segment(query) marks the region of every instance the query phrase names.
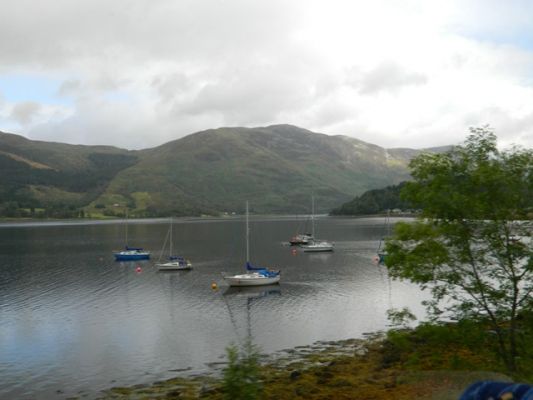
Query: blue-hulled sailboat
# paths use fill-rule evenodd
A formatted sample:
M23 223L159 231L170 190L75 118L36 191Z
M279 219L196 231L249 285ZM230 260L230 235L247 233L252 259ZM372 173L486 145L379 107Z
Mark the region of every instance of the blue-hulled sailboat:
M116 261L131 261L146 260L150 258L150 252L138 247L128 247L128 215L126 211L125 228L125 239L126 244L124 250L114 252L114 256Z

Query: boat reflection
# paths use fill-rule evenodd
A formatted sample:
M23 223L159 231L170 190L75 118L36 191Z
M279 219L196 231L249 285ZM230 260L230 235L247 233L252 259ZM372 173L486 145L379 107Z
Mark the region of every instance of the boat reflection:
M259 301L270 296L281 296L281 291L279 285L268 285L269 286L233 287L228 287L222 295L227 308L230 319L233 326L234 332L238 342L243 346L247 343L252 344L253 342L252 325L252 316L254 313L253 306L254 302ZM246 328L246 334L243 339L239 333L237 321L234 314L234 310L235 306L239 309L245 308ZM231 306L230 303L238 303L233 307ZM260 307L260 301L255 305ZM242 301L239 299L245 299L247 302Z
M263 298L272 295L281 295L281 290L279 285L268 285L266 286L259 286L237 287L229 287L224 291L223 296L246 297L249 301L257 298Z

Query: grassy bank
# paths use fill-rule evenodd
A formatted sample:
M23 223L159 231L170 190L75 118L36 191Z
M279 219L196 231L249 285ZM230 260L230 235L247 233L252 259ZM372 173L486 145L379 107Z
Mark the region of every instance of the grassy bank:
M334 342L318 342L311 346L297 347L262 359L260 370L261 399L410 399L414 397L421 399L457 399L459 394L472 382L482 379L533 381L533 366L530 355L524 354L522 369L512 376L508 375L493 351L490 334L480 325L464 323L463 324L423 325L414 330L394 330L384 334L378 334L362 339L356 339ZM216 400L224 398L222 378L205 375L191 378L176 378L147 385L109 389L102 395L103 399L209 399Z

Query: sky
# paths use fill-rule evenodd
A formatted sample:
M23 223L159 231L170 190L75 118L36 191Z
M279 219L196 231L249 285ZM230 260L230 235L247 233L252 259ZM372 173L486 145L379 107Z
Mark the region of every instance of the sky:
M225 126L265 126L275 124L290 124L325 134L351 136L380 146L421 148L461 143L472 127L490 125L502 146L516 144L533 148L533 1L502 0L375 0L369 1L343 0L0 0L0 131L20 134L31 139L82 144L108 144L131 149L153 147L198 131Z

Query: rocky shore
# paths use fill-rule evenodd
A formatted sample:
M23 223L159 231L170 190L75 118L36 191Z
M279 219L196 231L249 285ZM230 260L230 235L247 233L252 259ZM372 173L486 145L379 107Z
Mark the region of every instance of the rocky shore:
M414 397L422 399L457 399L459 395L471 382L482 379L511 380L505 376L496 372L406 369L404 365L388 362L383 350L384 336L380 334L372 334L363 339L354 339L331 342L320 341L308 346L300 346L261 356L261 372L263 392L262 399L409 399ZM146 385L142 384L129 387L115 387L102 392L101 399L222 399L221 372L226 365L225 361L209 364L210 370L204 374L193 376L182 376Z

